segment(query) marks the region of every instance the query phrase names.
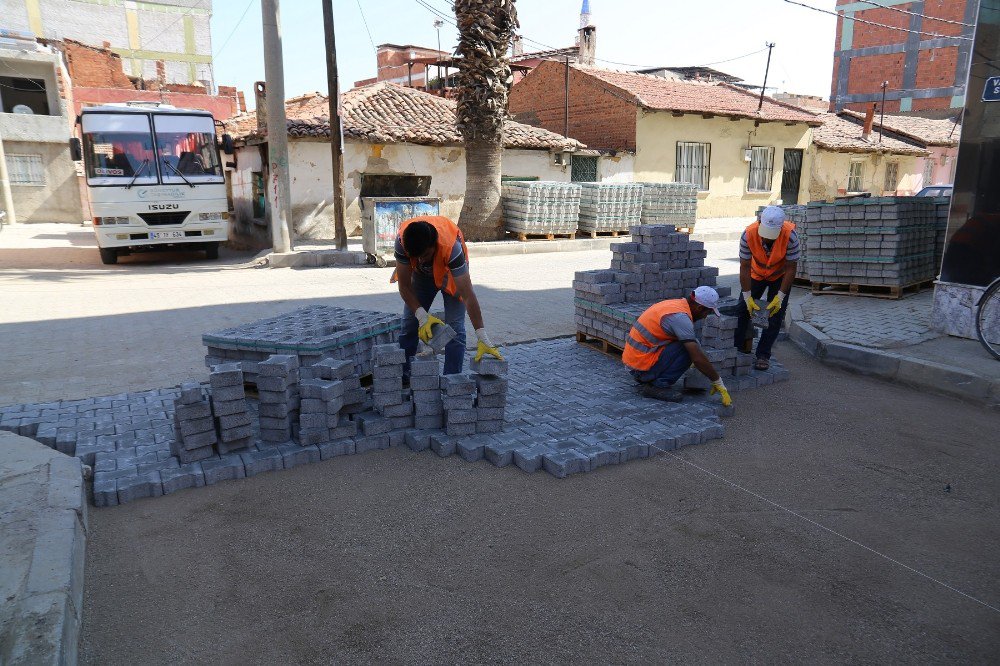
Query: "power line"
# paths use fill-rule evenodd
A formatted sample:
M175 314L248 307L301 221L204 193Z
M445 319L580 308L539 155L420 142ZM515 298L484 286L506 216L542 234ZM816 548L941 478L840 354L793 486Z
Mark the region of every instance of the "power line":
M373 50L377 51L377 49L364 13L360 0L357 0L357 5L372 46Z
M893 11L908 15L915 16L925 19L942 23L974 28L975 25L952 20L934 17L928 15L910 11L878 3L871 0L860 0L867 4L872 5L876 7Z
M196 9L200 8L204 1L205 0L197 0L196 4L191 6L188 10L184 12L176 19L154 36L154 37L143 40L147 43L153 43L157 39L175 26L184 18L191 15Z
M213 60L219 56L226 46L244 19L255 0L250 0L248 3L241 16L223 42L213 57Z
M848 20L907 33L930 36L930 37L952 39L967 41L974 41L970 37L946 35L916 30L883 24L845 15L838 12L823 9L791 0L783 0L784 2L806 8L818 12L835 16L844 20Z

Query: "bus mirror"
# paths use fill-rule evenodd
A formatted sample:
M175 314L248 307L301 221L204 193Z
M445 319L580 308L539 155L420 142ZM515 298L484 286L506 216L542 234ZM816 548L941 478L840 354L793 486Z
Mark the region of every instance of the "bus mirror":
M234 145L232 137L227 133L222 135L221 139L222 149L224 153L231 155L234 153Z
M81 143L79 139L75 137L72 137L69 144L71 156L72 161L82 161L82 152Z

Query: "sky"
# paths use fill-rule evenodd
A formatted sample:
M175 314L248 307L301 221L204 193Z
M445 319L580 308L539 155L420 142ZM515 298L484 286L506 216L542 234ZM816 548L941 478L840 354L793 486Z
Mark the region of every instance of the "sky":
M767 58L766 42L775 42L767 85L780 91L829 97L832 70L836 17L775 0L590 0L592 21L597 27L597 66L625 70L647 67L709 65L758 85L763 81ZM435 15L420 3L428 4L450 17L452 12L449 0L333 0L341 91L352 87L355 81L375 76L375 44L392 43L436 47ZM253 108L253 83L264 78L260 0L213 0L212 39L216 85L234 85L246 94L248 107ZM280 3L286 97L326 89L322 0L285 0ZM517 8L526 51L573 45L579 22L581 0L518 0ZM442 50L454 50L458 30L448 22L440 31ZM810 0L814 6L831 9L833 0Z

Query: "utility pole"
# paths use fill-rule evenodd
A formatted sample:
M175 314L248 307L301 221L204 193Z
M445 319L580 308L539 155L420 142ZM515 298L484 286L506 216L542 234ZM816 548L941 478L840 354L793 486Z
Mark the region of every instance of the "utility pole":
M775 43L766 43L766 47L768 48L768 55L763 85L762 84L757 113L761 111L765 94L771 56L772 50L775 46Z
M338 250L347 250L347 237L344 217L345 211L345 200L343 166L343 148L341 122L339 104L339 83L332 0L323 0L324 27L327 56L326 60L327 68L330 136L332 156L333 188L332 192L334 212L335 236Z
M889 82L885 81L881 84L882 92L882 101L880 109L880 115L879 142L881 145L882 141L884 120L884 114L885 100L887 87Z
M3 209L6 213L5 224L12 225L16 224L16 216L14 208L9 177L6 160L2 135L0 135L0 196L2 196Z
M290 186L283 72L282 44L281 40L279 0L261 0L266 95L269 178L266 185L271 215L271 227L273 250L277 252L289 252L292 248L291 240L294 235L291 228L290 209Z

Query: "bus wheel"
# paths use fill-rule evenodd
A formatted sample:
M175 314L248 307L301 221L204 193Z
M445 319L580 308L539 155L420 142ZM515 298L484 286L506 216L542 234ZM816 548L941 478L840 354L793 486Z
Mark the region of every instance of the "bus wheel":
M211 260L217 260L219 256L219 243L210 243L206 248L206 259Z
M116 264L118 260L118 253L116 249L112 248L99 248L100 256L103 264L110 265Z

